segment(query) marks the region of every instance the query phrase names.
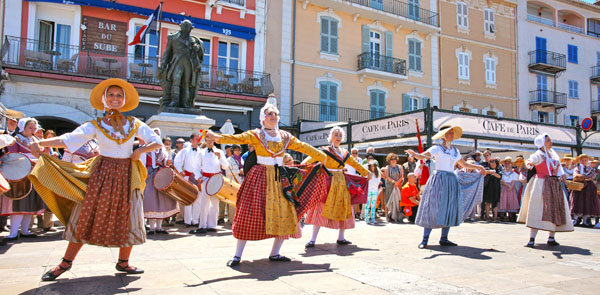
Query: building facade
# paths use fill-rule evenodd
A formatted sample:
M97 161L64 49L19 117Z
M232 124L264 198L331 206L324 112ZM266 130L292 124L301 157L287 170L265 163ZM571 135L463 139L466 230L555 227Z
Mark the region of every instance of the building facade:
M516 2L507 0L439 0L441 20L440 58L441 108L487 115L513 118L517 117L517 78L516 57L517 53L516 38Z
M312 0L308 1L284 0L269 2L267 13L268 24L266 69L276 77L273 81L280 102L282 114L282 124L289 125L301 120L310 121L340 121L373 119L389 114L422 108L429 101L434 105L439 105L439 81L438 46L439 20L437 12L437 0L410 0L406 2L395 0Z
M534 1L520 0L518 9L519 81L519 118L540 122L574 126L582 119L599 113L600 85L600 6L573 0L560 0Z
M230 118L236 127L243 130L259 125L257 112L272 90L270 75L264 72L265 65L264 52L265 40L264 29L266 0L222 0L216 1L176 0L164 2L160 32L153 27L139 45L127 46L160 2L127 0L111 1L89 0L84 1L74 0L62 5L62 1L6 0L3 32L2 65L9 78L4 84L5 90L1 97L2 104L42 120L44 127L66 131L99 115L88 103L89 94L94 85L104 79L112 77L128 79L140 92L140 106L129 114L145 120L157 113L162 90L156 75L167 40L167 36L179 30L179 23L188 18L194 25L193 36L202 40L206 51L198 81L200 87L196 99L196 108L202 109L204 115L215 120L217 128Z

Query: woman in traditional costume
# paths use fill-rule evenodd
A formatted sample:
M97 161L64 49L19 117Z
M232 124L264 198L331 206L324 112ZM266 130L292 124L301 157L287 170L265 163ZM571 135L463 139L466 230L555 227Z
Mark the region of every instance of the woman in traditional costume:
M512 221L512 222L516 221L516 214L520 208L517 193L515 186L516 183L520 183L519 180L519 175L513 170L511 157L507 157L502 161L503 169L500 175L502 175L501 182L501 192L500 201L498 207L498 212L507 214L507 220Z
M341 128L337 126L331 129L328 139L330 145L321 149L327 155L326 168L333 174L325 201L321 201L313 208L307 212L307 217L304 223L313 225L313 233L310 241L306 244L306 248L310 248L314 247L317 236L321 227L339 230L338 238L336 242L339 245L347 245L352 243L345 239L345 230L350 229L355 227L355 221L353 209L351 202L351 197L344 173L344 167L348 165L354 168L361 176L367 176L369 171L358 162L348 151L339 145L345 140L345 131ZM317 160L312 158L307 158L303 163L312 163Z
M473 208L481 199L483 176L472 173L459 174L465 179L460 178L453 172L456 163L465 168L477 170L482 174L486 173L485 168L480 165L474 165L465 162L457 148L452 146L451 142L462 137L462 127L443 125L437 134L433 136L434 140L442 139L442 143L433 146L423 153L417 153L410 149L406 151L419 160L433 159L435 163L435 170L428 180L420 202L416 220L417 225L424 227L423 241L417 246L422 249L427 247L430 234L433 228L443 228L439 244L443 246L457 246L447 238L451 226L459 226L470 213ZM469 190L461 188L469 183Z
M104 116L83 124L73 131L56 138L46 139L32 145L32 152L39 153L40 147L67 148L74 152L94 137L98 140L100 155L78 165L58 160L46 155L42 156L29 177L50 209L66 227L63 238L70 241L61 263L43 275L42 280L52 281L71 268L73 261L83 244L120 248L116 270L131 274L141 274L143 270L129 265L128 261L133 245L143 244L146 238L143 216L143 193L147 173L139 157L144 154L162 147L161 139L144 123L133 117L124 117L121 113L135 109L139 102L138 93L132 85L122 79L108 79L95 86L90 95L90 104L96 109L106 112ZM133 145L136 137L143 139L148 144L133 151Z
M10 234L3 240L8 241L17 240L19 237L24 238L32 238L37 236L29 231L30 224L32 220L32 215L39 215L43 213L45 208L44 203L34 188L23 198L18 200L11 199L2 194L0 197L0 216L10 216L10 225L11 223ZM7 148L8 152L25 154L34 165L38 161L38 156L33 154L30 147L39 139L34 136L39 124L35 118L23 118L18 121L18 129L19 133L15 135L15 139L16 143Z
M580 191L573 191L571 194L571 216L575 218L582 218L584 226L589 227L593 226L589 222L589 218L600 217L600 200L598 196L597 188L594 182L596 178L597 174L596 168L591 165L589 156L585 154L578 155L578 163L575 168L573 174L573 178L575 181L584 183L584 188Z
M325 155L310 145L300 141L289 133L278 129L279 119L279 111L274 103L268 102L260 111L261 129L252 130L236 135L219 135L209 131L206 136L215 139L218 144L248 144L254 146L257 158L257 162L248 172L237 194L236 207L236 213L233 225L233 234L237 241L237 246L235 254L232 260L228 261L227 265L231 267L239 264L247 241L254 241L275 238L269 258L270 261L290 261L290 258L280 255L280 249L285 239L301 237L299 219L308 207L314 206L314 198L319 198L318 193L312 199L297 200L291 192L290 186L283 187L287 182L286 169L283 165L283 156L288 148L308 155L319 161L325 160ZM324 182L318 186L311 186L311 191L325 191Z
M560 158L556 152L552 149L552 141L548 133L543 133L535 138L534 143L538 150L530 156L526 162L527 167L531 169L535 166L536 172L527 185L523 198L518 218L518 223L525 223L527 227L531 228L530 235L530 239L526 246L533 248L538 230L548 231L549 233L547 244L551 246L558 246L559 244L555 239L555 232L560 232L573 231L573 226L569 212L569 205L565 193L561 186L560 179L564 174L563 170L560 164Z

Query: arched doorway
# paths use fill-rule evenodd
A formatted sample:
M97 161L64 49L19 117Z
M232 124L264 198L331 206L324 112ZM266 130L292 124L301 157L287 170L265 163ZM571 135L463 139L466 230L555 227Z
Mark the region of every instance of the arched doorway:
M54 130L57 135L61 135L65 133L71 132L80 125L69 120L62 118L53 117L45 116L36 117L36 118L43 129L48 130Z

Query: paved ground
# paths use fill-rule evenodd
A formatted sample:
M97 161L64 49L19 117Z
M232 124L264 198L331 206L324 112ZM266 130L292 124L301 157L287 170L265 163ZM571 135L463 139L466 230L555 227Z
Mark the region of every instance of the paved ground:
M241 265L234 269L226 268L225 263L234 254L235 240L227 228L208 236L189 236L186 228L171 228L171 235L150 237L146 244L134 248L131 263L144 269L146 273L139 276L125 276L116 272L114 268L118 250L84 245L71 271L64 274L56 282L40 283L40 275L60 261L67 243L60 239L60 233L51 233L33 240L23 240L0 248L0 294L115 294L119 293L154 294L334 294L382 294L386 293L417 294L597 294L600 289L600 230L577 228L575 232L556 235L562 245L557 248L545 247L546 233L540 232L537 249L524 248L530 231L523 225L508 224L467 223L451 230L450 238L460 246L450 248L437 246L439 230L433 232L429 249L420 250L416 247L421 238L422 229L414 225L404 224L390 224L383 226L369 226L359 221L356 229L348 231L346 236L354 245L338 246L334 243L337 237L337 231L322 229L315 248L305 251L304 245L313 229L309 224L304 228L305 238L285 242L281 253L294 259L288 263L274 263L266 260L273 240L248 243Z

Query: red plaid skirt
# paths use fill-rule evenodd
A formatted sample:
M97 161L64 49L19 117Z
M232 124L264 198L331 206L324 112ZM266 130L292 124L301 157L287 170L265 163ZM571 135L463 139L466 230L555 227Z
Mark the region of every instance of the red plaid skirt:
M267 190L266 175L267 171L266 166L258 164L253 167L245 178L237 194L236 209L236 213L233 225L233 234L236 239L253 241L271 238L285 239L301 237L301 230L299 224L296 233L292 235L279 236L269 235L265 233L265 210ZM323 194L327 194L324 172L319 171L313 179L308 182L303 194L299 195L300 206L296 207L297 220L308 210L316 205ZM314 166L310 166L300 171L302 177L306 176ZM292 185L296 191L306 180L301 181Z

